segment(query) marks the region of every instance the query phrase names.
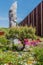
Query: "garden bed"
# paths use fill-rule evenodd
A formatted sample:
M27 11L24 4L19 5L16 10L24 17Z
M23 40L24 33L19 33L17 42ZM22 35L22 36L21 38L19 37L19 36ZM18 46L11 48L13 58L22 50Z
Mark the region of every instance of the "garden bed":
M43 65L43 48L40 49L40 47L32 47L28 50L31 50L29 52L25 52L21 51L20 52L10 51L2 52L0 49L0 65L32 65L30 64L35 65Z
M41 39L43 39L35 35L36 30L34 29L36 28L29 27L25 26L27 27L19 27L11 28L7 29L5 28L0 29L0 30L4 32L4 35L0 36L0 65L43 65L43 41L42 43L43 40L39 40Z

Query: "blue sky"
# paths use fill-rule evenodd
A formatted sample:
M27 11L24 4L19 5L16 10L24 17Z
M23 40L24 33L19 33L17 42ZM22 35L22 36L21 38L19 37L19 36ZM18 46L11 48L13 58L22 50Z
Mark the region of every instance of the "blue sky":
M25 18L37 5L41 2L41 0L0 0L0 27L9 27L9 22L8 13L11 6L15 1L17 1L18 5L17 12L17 18L18 18L17 22L19 22Z

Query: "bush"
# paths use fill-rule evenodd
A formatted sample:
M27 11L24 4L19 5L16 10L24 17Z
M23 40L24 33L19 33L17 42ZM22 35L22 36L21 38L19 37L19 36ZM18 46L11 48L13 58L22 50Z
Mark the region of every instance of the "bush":
M5 32L5 35L4 36L9 39L10 38L17 38L21 39L21 40L25 38L29 38L36 39L37 38L35 34L36 32L35 28L31 27L33 26L29 27L26 26L22 27L24 26L18 27L19 26L12 28L0 28L1 31Z
M20 38L18 39L22 40L26 38L30 38L35 39L37 38L35 34L36 31L35 28L24 26L26 27L18 27L10 28L9 33L9 35L7 35L10 39L11 37L14 38Z
M14 48L13 44L13 40L17 38L18 39L21 41L22 44L24 41L24 39L28 39L29 38L33 39L37 39L36 35L35 34L36 31L35 28L31 27L23 26L25 27L21 26L23 27L19 27L9 28L4 28L0 29L1 30L5 32L5 35L1 36L0 38L0 42L2 46L4 46L3 50L4 49L9 49L7 48L11 49ZM12 39L12 40L11 41L11 39ZM12 46L13 46L13 47L12 48Z
M35 54L36 55L34 55L36 60L38 61L39 65L43 65L43 48L41 48L37 46L38 47L34 47L33 50Z
M6 45L7 43L7 39L4 37L0 37L0 42L2 45Z

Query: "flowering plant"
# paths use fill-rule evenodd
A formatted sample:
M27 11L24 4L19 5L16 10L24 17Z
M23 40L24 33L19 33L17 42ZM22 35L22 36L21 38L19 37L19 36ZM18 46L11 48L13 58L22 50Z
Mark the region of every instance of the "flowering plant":
M37 46L40 41L38 40L34 40L24 39L24 44L26 45L33 46Z

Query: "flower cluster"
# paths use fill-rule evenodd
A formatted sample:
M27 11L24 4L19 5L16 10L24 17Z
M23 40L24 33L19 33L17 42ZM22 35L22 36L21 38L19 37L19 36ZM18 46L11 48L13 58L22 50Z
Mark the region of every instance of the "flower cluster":
M39 39L35 40L24 39L24 43L25 45L34 46L38 45L39 42L41 42Z

